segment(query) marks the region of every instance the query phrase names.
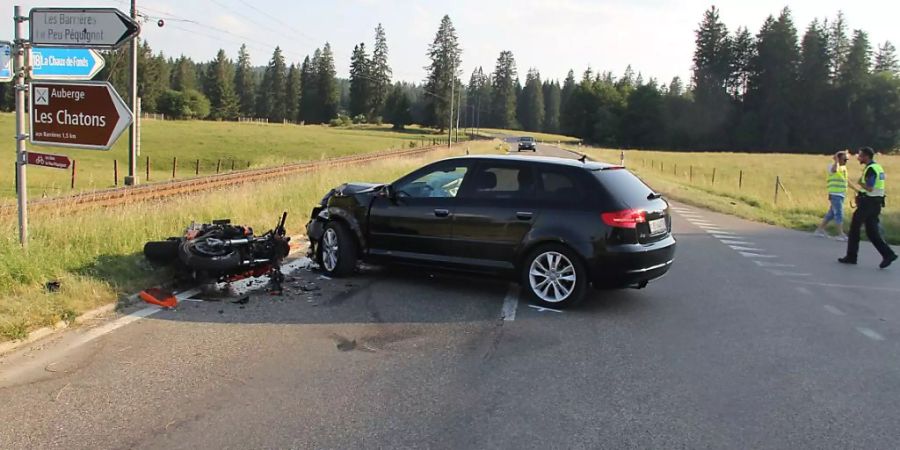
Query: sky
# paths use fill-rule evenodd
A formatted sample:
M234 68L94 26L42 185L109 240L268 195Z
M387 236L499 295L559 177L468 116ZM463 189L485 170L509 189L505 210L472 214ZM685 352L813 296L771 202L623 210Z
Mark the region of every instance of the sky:
M563 79L570 68L575 70L577 78L589 66L595 71L610 71L619 76L629 64L647 80L653 77L667 83L674 75L689 80L695 33L703 14L713 3L697 0L458 0L452 1L410 0L137 0L138 8L146 17L141 34L155 50L171 56L184 54L200 62L212 59L220 47L235 60L242 41L247 43L254 65L265 65L277 44L283 49L288 63L298 62L328 41L334 50L338 75L347 78L350 55L354 45L363 41L371 52L375 27L381 22L386 30L394 79L419 83L425 78L426 52L445 13L452 18L463 52L462 80L467 83L473 68L483 65L485 72L492 71L500 51L509 50L515 55L520 79L531 67L539 69L543 79ZM843 10L851 29L866 30L873 45L889 40L900 47L900 29L895 22L900 15L900 2L865 0L752 0L714 3L721 11L721 18L731 31L745 25L755 35L768 15L777 15L785 5L791 8L800 36L813 19L833 18ZM127 12L130 3L126 0L54 1L13 0L3 7L10 9L13 1L27 10L33 7L115 7ZM12 20L0 20L0 40L13 40ZM166 22L162 28L156 25L161 17Z

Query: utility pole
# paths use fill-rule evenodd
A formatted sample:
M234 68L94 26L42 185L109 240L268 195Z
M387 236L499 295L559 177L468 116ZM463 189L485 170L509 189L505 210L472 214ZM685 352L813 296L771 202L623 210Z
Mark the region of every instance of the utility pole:
M453 107L454 99L455 77L455 67L452 67L451 74L451 92L448 100L450 105L449 112L448 129L449 127L448 136L448 148L452 148L453 126Z
M458 93L457 111L456 120L456 130L455 137L457 144L459 141L459 129L460 115L460 111L462 107L461 101L462 93L463 89L461 88Z
M14 58L15 93L16 107L16 161L19 240L22 247L27 247L28 236L27 227L27 214L26 169L27 157L25 141L29 137L25 132L25 99L27 87L26 82L26 76L30 68L30 58L26 58L28 43L24 36L24 22L29 19L21 14L21 7L17 5L14 8L14 19L15 27L13 48Z
M136 35L131 43L130 85L129 92L129 106L133 115L133 119L129 129L129 139L128 174L124 179L124 185L129 186L138 184L136 169L138 138L138 122L139 118L137 115L137 63L139 47L139 39ZM131 5L130 16L136 23L137 17L136 0L131 0Z

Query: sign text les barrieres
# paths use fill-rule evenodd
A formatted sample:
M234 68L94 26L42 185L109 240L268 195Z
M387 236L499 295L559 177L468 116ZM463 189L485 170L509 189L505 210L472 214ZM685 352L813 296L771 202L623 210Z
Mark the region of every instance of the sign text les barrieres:
M108 150L116 140L132 121L132 114L123 101L108 82L53 82L33 81L31 85L31 143L36 144Z
M30 31L31 43L36 46L102 48L111 49L119 46L133 38L139 32L139 25L127 15L115 9L109 8L33 8L30 13Z

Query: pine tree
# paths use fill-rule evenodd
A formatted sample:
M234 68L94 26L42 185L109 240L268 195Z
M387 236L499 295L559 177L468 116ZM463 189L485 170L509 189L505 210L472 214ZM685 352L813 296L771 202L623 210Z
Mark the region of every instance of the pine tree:
M571 131L575 128L575 124L567 120L567 112L569 109L569 104L576 88L576 81L574 75L574 71L570 69L564 81L561 92L560 105L560 132L571 134Z
M514 57L511 51L502 51L498 58L492 78L492 93L490 125L497 128L514 129L518 127L516 119L517 107L517 98L516 87L518 83L516 66Z
M842 133L838 136L845 142L854 147L872 144L867 142L874 126L867 97L871 84L871 61L872 53L867 34L860 30L856 30L845 62L839 74L839 91L837 96L843 109L844 116L839 118L839 123Z
M797 121L797 143L800 148L808 151L826 148L829 135L829 117L830 109L828 105L831 94L827 35L827 31L818 21L814 21L808 28L802 40L796 97L797 113L801 119Z
M543 92L545 107L545 111L543 132L555 134L559 133L559 128L561 100L561 89L559 83L555 81L553 82L544 82Z
M145 39L140 46L138 54L138 96L141 97L141 109L148 112L155 112L157 108L157 101L167 87L166 79L161 77L164 73L164 60L161 62L160 58L154 56L148 43Z
M204 92L210 102L211 118L218 120L235 120L239 114L239 100L234 90L233 81L234 71L232 62L227 58L224 50L220 49L215 60L208 66L205 78L206 80Z
M369 108L372 114L377 117L383 115L385 104L387 97L392 91L391 83L392 71L388 63L388 47L384 29L379 22L376 31L375 43L370 70L371 82L371 92L370 96L371 104Z
M300 70L296 64L292 63L289 68L286 80L284 101L285 103L285 118L289 121L299 121L299 103L301 96L301 77Z
M371 110L373 103L371 96L374 88L374 82L371 71L372 61L370 61L366 52L364 43L355 46L351 58L350 68L349 111L351 117L362 115L368 118L372 117Z
M336 72L334 64L334 59L330 44L326 42L319 60L316 64L317 74L317 87L318 99L321 103L320 110L320 118L322 122L328 122L333 118L337 117L339 111L340 95L336 78Z
M521 124L524 129L530 131L540 131L544 128L545 110L542 83L537 69L530 69L526 76L526 82L523 93L524 105L523 115L521 118Z
M301 66L301 87L300 104L299 108L300 112L300 120L306 123L311 124L322 123L321 115L321 100L319 96L318 85L318 64L321 58L321 49L316 49L313 54L312 60L308 55Z
M254 116L256 99L255 95L256 89L256 77L252 69L251 64L250 57L245 43L240 48L238 60L233 83L237 94L239 98L240 112L242 116Z
M833 81L837 81L845 63L850 49L850 42L847 31L847 26L844 14L841 10L838 14L837 18L831 26L830 32L828 38L828 52L830 56L830 72Z
M286 70L285 61L280 47L276 47L271 60L265 70L257 99L257 110L259 117L266 117L271 122L281 123L286 117L286 100L283 94L285 92Z
M876 54L874 72L887 72L892 74L896 74L900 73L900 63L898 60L896 53L896 49L890 41L886 41L883 45L879 46L877 56Z
M403 130L407 124L411 123L412 119L411 104L409 96L403 89L399 83L392 90L386 101L384 110L385 114L385 120L392 124L394 130Z
M752 61L755 53L755 45L754 38L746 27L740 27L736 32L732 39L730 76L727 82L727 91L733 100L741 100L747 91L751 68Z
M734 64L732 49L732 42L727 29L720 19L718 9L714 6L705 12L704 17L696 33L693 74L694 93L698 110L697 133L702 148L711 149L726 147L728 142L727 121L730 114L730 103L727 88L734 78L733 72Z
M757 39L757 50L751 82L754 108L761 124L759 147L765 150L786 151L791 147L791 129L794 122L794 104L799 56L799 47L797 41L797 33L788 8L784 8L777 20L770 16L763 26Z
M170 85L171 89L184 92L193 89L197 89L198 85L197 80L197 73L195 65L192 60L182 55L175 61L171 76Z
M455 88L459 83L458 78L461 62L461 50L459 46L456 31L449 16L445 14L433 41L429 46L428 55L431 62L427 68L428 74L425 84L425 89L428 94L426 98L426 125L436 126L442 131L448 128L451 124L449 115L451 107L451 98L455 97Z

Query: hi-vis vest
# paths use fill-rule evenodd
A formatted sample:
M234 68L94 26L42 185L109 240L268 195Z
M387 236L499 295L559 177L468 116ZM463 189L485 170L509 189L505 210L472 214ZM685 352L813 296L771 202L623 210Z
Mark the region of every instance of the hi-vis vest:
M846 166L844 166L837 164L833 173L829 173L827 177L827 186L829 194L845 194L848 188L848 172Z
M866 186L865 176L871 168L875 173L875 183L871 192L862 189L861 193L870 197L885 197L885 185L886 175L881 165L873 162L867 166L862 175L859 184L862 186Z

